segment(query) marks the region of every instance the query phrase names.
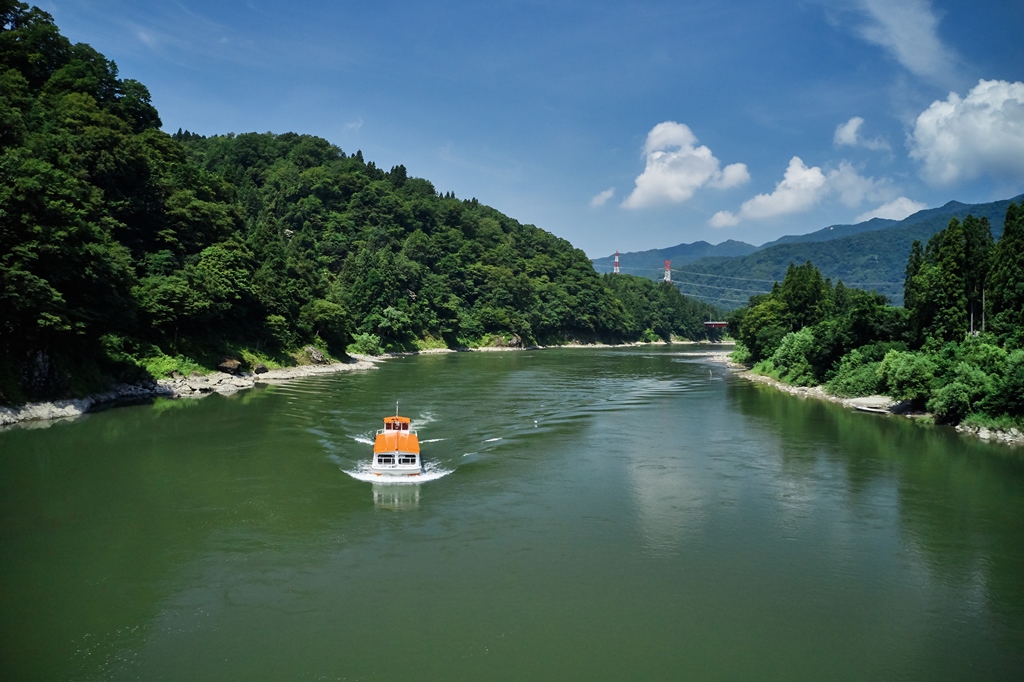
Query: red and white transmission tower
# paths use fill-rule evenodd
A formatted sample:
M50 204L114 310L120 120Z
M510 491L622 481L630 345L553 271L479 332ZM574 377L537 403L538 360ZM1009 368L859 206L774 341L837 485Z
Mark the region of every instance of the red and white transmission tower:
M613 268L613 274L620 274L619 255L618 251L616 251L615 254Z
M671 261L669 260L664 260L664 273L663 282L671 282L671 269L670 265Z

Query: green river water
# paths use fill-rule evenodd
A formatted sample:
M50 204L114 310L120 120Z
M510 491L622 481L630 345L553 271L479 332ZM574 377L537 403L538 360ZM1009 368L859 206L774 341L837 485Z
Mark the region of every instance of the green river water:
M691 356L694 346L670 347L428 355L387 360L378 370L302 379L234 394L110 409L75 421L0 432L0 679L22 680L1024 680L1024 453L898 418L864 414L759 386ZM375 485L362 479L373 432L397 400L418 429L430 473L417 485Z

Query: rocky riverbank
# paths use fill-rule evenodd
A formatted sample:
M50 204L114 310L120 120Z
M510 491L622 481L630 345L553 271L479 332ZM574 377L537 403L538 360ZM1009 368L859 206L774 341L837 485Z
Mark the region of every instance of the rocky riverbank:
M908 403L896 401L888 396L878 395L854 398L843 398L827 393L822 386L808 387L793 386L767 376L754 373L745 366L731 361L729 353L702 353L712 362L725 365L739 376L755 382L769 385L781 391L801 397L818 399L841 404L851 409L910 417L931 416L924 413L910 411ZM961 424L955 427L958 432L977 437L983 440L1000 442L1012 445L1024 445L1024 433L1015 428L1004 430L965 425Z
M290 367L268 370L261 373L243 372L234 373L218 372L204 375L194 374L187 377L179 375L145 384L117 384L108 391L77 399L68 399L26 404L18 407L0 407L0 427L22 423L46 425L55 420L74 418L91 411L104 404L148 400L156 398L178 398L201 397L215 393L227 394L253 387L260 383L274 383L302 377L349 371L375 369L379 360L363 356L354 356L348 361Z

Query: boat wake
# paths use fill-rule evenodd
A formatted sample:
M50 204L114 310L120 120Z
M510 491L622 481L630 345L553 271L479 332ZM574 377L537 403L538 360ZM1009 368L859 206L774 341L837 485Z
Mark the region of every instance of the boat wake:
M363 436L348 436L355 441L363 444L374 445L374 440Z
M352 470L341 469L343 472L358 480L383 485L408 485L437 480L453 472L455 470L445 468L438 462L425 462L423 473L417 476L396 476L392 477L376 475L371 470L369 462L361 462Z

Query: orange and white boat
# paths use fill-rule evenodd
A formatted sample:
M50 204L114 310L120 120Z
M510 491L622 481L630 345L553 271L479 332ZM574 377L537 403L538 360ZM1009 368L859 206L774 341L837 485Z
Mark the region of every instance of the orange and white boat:
M377 431L374 444L374 452L370 470L378 476L419 476L422 472L422 463L417 432L411 428L411 419L397 415L384 417L384 428Z

